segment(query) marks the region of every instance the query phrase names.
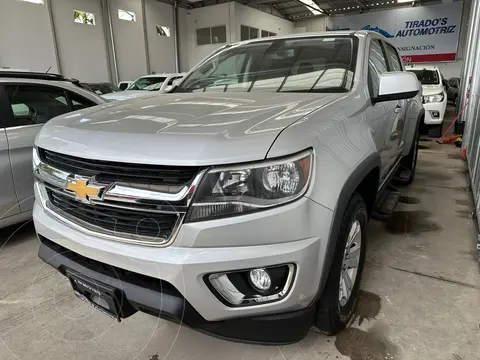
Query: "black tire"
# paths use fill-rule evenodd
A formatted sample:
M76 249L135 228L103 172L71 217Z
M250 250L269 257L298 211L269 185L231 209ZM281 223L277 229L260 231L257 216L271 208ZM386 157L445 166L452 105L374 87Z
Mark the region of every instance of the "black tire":
M402 183L405 185L409 185L413 182L415 175L416 166L418 157L418 148L420 136L419 129L417 128L414 139L409 154L403 158L402 157L400 172L402 169L406 169L410 171L410 177ZM423 118L421 121L423 122Z
M317 311L315 317L315 326L322 332L328 335L334 335L344 328L352 316L356 303L365 260L366 238L366 226L368 219L367 207L361 195L355 193L350 199L344 213L340 230L328 279L324 290L317 304ZM361 227L361 239L360 256L357 273L351 294L345 305L341 306L339 298L340 279L344 254L348 236L352 225L357 219Z
M439 125L430 125L428 128L428 137L434 138L438 138L441 137L442 133L442 126L441 124Z

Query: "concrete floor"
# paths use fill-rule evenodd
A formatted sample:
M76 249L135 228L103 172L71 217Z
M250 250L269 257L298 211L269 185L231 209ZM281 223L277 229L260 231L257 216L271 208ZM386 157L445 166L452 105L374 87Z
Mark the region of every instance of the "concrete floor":
M75 298L66 279L42 263L37 257L38 244L31 224L0 230L0 360L13 360L138 359L142 360L179 359L263 359L267 360L340 359L364 360L417 359L453 360L480 359L480 285L479 266L476 259L470 196L467 186L464 164L459 158L460 150L450 145L439 145L433 141L422 141L416 179L411 186L403 190L404 196L393 218L387 224L371 221L369 228L369 242L361 295L357 308L357 315L351 326L336 337L327 337L311 331L304 341L290 346L255 346L222 341L166 321L139 313L119 324L96 312L90 307Z

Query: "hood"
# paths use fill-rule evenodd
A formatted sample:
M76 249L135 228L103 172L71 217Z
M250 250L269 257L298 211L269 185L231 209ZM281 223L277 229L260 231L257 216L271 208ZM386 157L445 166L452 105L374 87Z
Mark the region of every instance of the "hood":
M111 100L126 100L133 99L146 96L151 96L156 94L153 92L142 90L124 90L126 91L122 91L110 93L102 95L100 96L104 98L104 99Z
M282 130L311 112L327 105L346 94L258 93L212 93L166 94L145 98L110 103L60 116L48 122L37 137L35 145L54 151L61 152L71 155L102 160L169 165L209 165L233 163L264 159L271 145Z
M422 85L422 95L433 95L441 93L443 90L444 92L444 87L442 84L438 84L436 85Z

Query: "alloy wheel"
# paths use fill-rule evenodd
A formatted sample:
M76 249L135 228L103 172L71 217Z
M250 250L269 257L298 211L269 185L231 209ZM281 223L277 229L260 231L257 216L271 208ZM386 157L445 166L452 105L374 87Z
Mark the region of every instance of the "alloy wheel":
M360 261L362 241L362 231L360 222L356 219L353 223L349 232L344 252L339 285L339 302L341 306L345 306L348 302L351 296L356 280Z

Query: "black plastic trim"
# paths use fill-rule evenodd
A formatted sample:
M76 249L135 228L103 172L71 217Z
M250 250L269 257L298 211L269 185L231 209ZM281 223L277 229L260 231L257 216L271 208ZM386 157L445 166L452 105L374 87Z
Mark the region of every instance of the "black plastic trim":
M416 91L405 92L392 94L384 95L380 95L374 98L372 98L372 104L375 104L381 102L392 101L410 99L416 96L419 92L419 90L414 90Z
M328 240L324 265L322 270L322 274L316 296L312 304L315 304L319 299L323 292L329 276L336 244L340 230L344 212L351 197L364 178L375 168L380 168L380 155L377 153L372 153L358 165L343 186L338 198L337 204L334 210L333 219Z
M50 73L31 72L25 71L16 71L2 70L0 73L0 78L11 78L34 79L42 80L61 81L65 81L74 83L78 83L78 80L66 77L58 74Z
M82 256L55 243L39 235L41 243L39 250L39 257L64 275L68 269L83 275L89 279L119 290L123 295L121 303L125 306L132 306L136 311L140 311L163 318L220 338L233 341L271 345L290 344L301 340L306 336L313 321L315 307L311 306L298 311L254 317L244 317L212 322L205 320L173 286L168 282L114 267Z

